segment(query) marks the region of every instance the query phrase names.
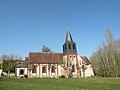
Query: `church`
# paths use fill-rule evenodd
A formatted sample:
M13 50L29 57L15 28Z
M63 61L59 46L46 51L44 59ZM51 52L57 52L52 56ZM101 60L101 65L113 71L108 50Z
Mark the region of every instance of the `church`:
M22 64L17 65L16 70L16 76L19 77L33 77L48 78L46 77L53 78L58 78L63 77L63 76L67 78L72 78L89 77L94 76L93 70L90 62L86 56L82 56L78 55L77 50L76 44L73 40L71 35L69 31L68 31L66 35L66 39L64 44L63 45L63 53L46 52L29 52L29 56L25 58L25 62L20 63Z

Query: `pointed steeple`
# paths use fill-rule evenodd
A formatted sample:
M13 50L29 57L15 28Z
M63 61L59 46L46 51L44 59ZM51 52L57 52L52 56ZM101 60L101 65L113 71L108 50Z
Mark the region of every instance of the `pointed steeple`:
M73 42L73 40L69 31L68 31L66 35L66 41L64 42Z
M66 40L63 46L63 53L77 53L76 43L74 42L71 35L69 31L68 31L66 35Z

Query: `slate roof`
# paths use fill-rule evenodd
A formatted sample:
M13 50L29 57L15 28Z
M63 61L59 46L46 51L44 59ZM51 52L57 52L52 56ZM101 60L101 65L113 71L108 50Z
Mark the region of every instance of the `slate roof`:
M91 64L87 57L85 56L80 56L84 61L86 64L87 65Z
M66 37L66 41L64 42L73 42L72 36L71 35L69 31L68 30Z
M32 62L35 63L45 63L43 64L52 63L62 63L63 55L63 53L59 53L45 52L30 52L29 54L29 58L28 57L25 59L28 59L28 61L32 63Z
M27 68L29 66L24 62L23 62L19 64L15 67L18 68Z

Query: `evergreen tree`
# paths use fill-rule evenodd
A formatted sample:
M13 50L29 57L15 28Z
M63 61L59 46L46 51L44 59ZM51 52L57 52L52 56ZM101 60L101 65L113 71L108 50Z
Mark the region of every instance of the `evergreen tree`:
M42 50L41 48L42 52L51 52L51 49L48 47L43 45Z

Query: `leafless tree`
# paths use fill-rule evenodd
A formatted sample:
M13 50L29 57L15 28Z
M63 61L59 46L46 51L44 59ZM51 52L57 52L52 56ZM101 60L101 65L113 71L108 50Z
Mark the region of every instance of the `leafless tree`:
M8 77L10 77L10 71L15 71L15 67L18 61L22 61L22 58L17 58L16 60L15 55L11 54L12 55L2 55L0 58L2 62L2 69L3 71L8 73Z
M103 45L99 46L98 50L96 50L96 53L95 51L90 59L93 66L94 71L96 75L100 75L105 77L108 76L113 76L117 77L120 76L120 40L115 40L112 35L111 31L108 29L107 28L105 35L105 41L101 44Z

